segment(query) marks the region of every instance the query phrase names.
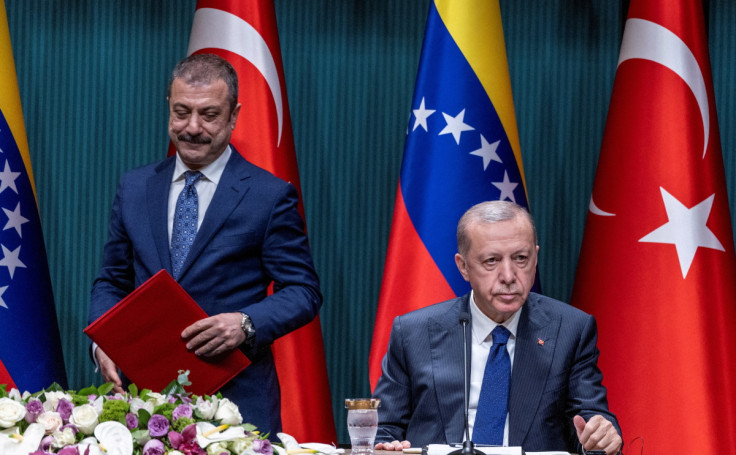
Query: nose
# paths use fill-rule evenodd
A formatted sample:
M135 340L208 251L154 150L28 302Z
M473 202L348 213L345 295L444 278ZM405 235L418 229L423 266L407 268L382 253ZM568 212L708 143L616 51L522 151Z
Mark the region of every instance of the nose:
M202 132L202 121L200 116L196 113L192 113L189 118L185 127L185 131L191 135L195 136Z
M505 284L509 284L515 282L515 273L514 266L511 260L503 260L500 264L498 272L498 276L501 282Z

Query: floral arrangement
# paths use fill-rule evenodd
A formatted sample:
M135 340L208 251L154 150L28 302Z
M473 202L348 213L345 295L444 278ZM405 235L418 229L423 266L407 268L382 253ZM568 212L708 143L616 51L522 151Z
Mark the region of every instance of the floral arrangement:
M221 396L198 396L187 393L182 386L189 385L187 372L180 372L179 378L159 393L146 389L140 391L132 384L126 393L111 394L113 385L109 383L76 391L63 389L56 384L39 392L21 394L16 388L6 392L6 386L0 384L0 454L7 455L99 455L104 454L127 455L219 455L224 454L273 455L273 447L265 434L261 435L253 425L243 423L238 407L231 401Z

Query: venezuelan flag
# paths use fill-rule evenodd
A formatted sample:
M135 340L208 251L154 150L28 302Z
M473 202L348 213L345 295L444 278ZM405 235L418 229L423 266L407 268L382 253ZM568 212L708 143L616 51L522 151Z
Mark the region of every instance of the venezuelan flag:
M29 152L18 89L4 0L0 0L0 97L0 206L2 213L0 217L0 278L0 383L32 392L45 388L55 381L66 388L66 376L50 278L36 199Z
M455 263L457 221L467 209L480 202L490 200L510 200L528 208L527 196L498 1L435 0L430 6L408 129L370 357L370 379L373 388L381 373L381 361L386 351L393 319L400 314L467 293L470 288L457 269Z

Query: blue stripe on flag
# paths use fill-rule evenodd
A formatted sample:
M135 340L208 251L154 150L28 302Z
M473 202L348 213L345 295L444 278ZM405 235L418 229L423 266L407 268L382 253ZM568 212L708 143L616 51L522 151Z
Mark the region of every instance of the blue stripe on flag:
M60 340L40 220L34 194L24 162L2 111L0 112L0 199L0 282L0 358L19 389L33 392L49 386L54 380L65 386L66 376L61 351Z
M478 202L501 199L512 200L523 207L528 207L519 167L502 124L484 88L458 47L432 4L429 15L412 107L413 113L410 121L401 172L401 187L408 213L427 249L457 295L465 294L470 288L456 268L453 255L457 252L455 232L458 220L467 209ZM435 110L426 119L426 131L421 121L424 116L419 111L423 101L425 112ZM496 158L490 151L495 148ZM487 150L485 159L482 151Z

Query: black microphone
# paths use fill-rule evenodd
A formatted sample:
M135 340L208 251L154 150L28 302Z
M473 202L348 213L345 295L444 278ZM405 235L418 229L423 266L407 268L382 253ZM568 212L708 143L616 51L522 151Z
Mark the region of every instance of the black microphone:
M451 452L447 455L485 455L482 451L475 449L475 445L471 440L469 431L469 393L470 371L470 363L467 357L468 353L467 332L467 327L470 321L470 315L466 312L459 313L459 321L463 328L463 351L464 373L464 423L465 439L462 448Z

